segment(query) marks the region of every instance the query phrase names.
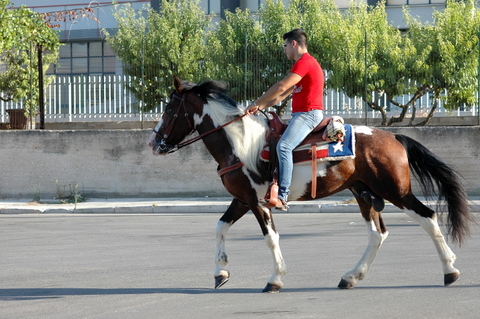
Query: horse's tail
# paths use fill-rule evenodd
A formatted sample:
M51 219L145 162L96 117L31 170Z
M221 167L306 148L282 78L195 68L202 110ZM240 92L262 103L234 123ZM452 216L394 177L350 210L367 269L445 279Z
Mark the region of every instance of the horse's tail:
M447 225L447 230L452 239L460 244L470 235L470 223L476 221L471 213L467 195L464 187L460 181L460 176L455 170L440 159L420 143L409 137L398 134L394 136L404 147L407 153L409 165L414 175L420 183L421 188L425 196L438 195L438 203L442 206L447 206L448 210ZM435 192L435 185L437 190Z

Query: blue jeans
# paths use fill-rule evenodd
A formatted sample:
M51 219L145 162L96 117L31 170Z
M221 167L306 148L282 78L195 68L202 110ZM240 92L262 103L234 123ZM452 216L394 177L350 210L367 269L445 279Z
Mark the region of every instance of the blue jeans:
M293 168L293 151L305 138L321 121L323 118L323 110L313 110L308 112L297 112L292 114L292 117L284 133L281 137L277 145L277 151L279 162L279 190L278 197L287 202L287 197L290 192L289 188L291 184Z

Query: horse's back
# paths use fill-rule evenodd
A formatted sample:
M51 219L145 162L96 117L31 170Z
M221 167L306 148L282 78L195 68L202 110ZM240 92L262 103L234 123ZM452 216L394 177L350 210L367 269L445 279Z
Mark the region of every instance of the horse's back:
M407 160L407 155L403 146L395 137L395 134L381 129L365 126L354 126L356 147L355 148L357 157L363 158L367 156L368 159L376 158L376 162L381 159L389 160L393 160L396 162L403 160Z

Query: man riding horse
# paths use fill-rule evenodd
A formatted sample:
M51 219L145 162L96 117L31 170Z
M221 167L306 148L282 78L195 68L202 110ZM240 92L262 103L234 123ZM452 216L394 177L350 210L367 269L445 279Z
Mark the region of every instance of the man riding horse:
M279 163L279 186L278 197L280 205L275 208L282 211L288 211L287 199L292 178L293 166L293 151L320 122L323 118L323 98L324 76L323 70L315 58L308 53L308 42L306 33L300 29L295 29L283 35L284 43L284 51L289 60L295 61L289 74L283 79L274 85L251 105L247 107L245 113L252 114L276 104L292 94L292 117L287 128L281 137L277 145L277 151Z

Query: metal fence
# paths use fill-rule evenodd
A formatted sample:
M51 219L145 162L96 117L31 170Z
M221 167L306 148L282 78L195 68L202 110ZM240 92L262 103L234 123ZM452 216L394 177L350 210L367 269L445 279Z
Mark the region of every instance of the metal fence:
M132 93L127 90L125 84L130 80L129 76L121 75L79 75L77 76L57 76L54 80L45 90L45 121L62 122L84 121L125 120L139 120L141 116L156 117L162 112L162 105L159 105L158 109L143 115L139 110L139 103L135 98ZM6 109L19 109L23 108L23 102L6 102L0 101L0 122L9 122L6 113Z
M140 103L126 87L126 83L130 82L130 77L125 75L80 75L78 76L57 76L51 85L45 89L45 121L50 122L99 121L106 121L110 120L121 121L155 120L159 118L163 110L162 103L153 111L145 113L140 111ZM364 102L359 98L350 98L341 92L327 90L325 97L325 113L329 115L340 115L346 118L361 118L367 116L372 119L380 117L379 112L371 110L365 111ZM476 107L466 108L460 108L455 111L447 111L441 105L436 111L435 116L476 116ZM0 101L0 122L5 123L9 120L5 109L23 109L23 103L6 102ZM427 114L431 107L431 98L427 93L417 104L417 117ZM387 107L387 115L392 116L399 114L401 109L395 106L389 107L386 98L383 102ZM399 98L407 101L410 97L404 96Z

